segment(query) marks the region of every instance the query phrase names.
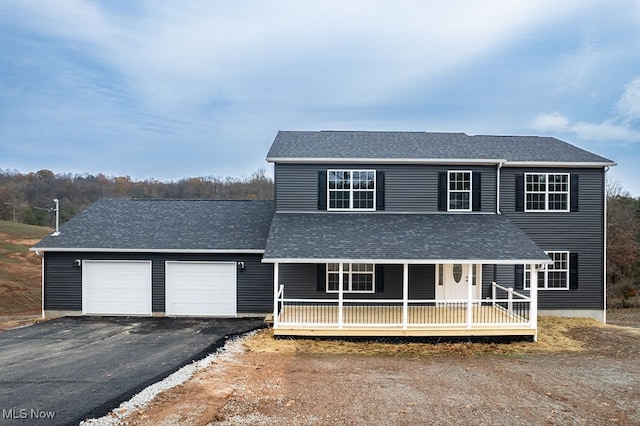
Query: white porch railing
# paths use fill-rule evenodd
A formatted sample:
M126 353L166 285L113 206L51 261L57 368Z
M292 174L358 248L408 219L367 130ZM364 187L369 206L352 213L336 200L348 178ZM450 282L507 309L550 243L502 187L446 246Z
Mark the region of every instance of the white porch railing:
M284 285L279 286L276 303L277 310L274 314L274 327L301 328L313 327L338 329L349 328L397 328L462 327L473 328L490 326L495 328L521 326L532 326L531 317L531 299L508 288L492 283L492 298L473 300L448 300L426 299L415 300L391 299L318 299L284 298Z

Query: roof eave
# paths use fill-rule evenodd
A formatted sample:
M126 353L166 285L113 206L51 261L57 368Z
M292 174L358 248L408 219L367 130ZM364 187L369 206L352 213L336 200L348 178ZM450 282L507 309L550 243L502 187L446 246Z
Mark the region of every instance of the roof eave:
M460 263L465 264L550 264L554 263L548 258L528 259L374 259L330 258L263 258L261 262L265 263L357 263L388 264L456 264Z
M97 247L91 248L86 248L78 247L72 248L50 247L32 247L28 250L35 252L78 252L95 253L99 252L120 253L195 253L218 254L262 254L266 251L263 249L182 249L160 248L156 249L150 248L101 248Z
M564 161L511 161L504 159L448 158L357 158L313 157L267 157L267 162L274 163L322 164L327 163L350 164L416 164L439 165L492 165L501 164L505 167L552 167L575 168L595 168L612 167L618 164L612 161L582 162Z
M611 161L593 162L570 162L548 161L508 161L503 164L504 167L552 167L575 168L595 168L612 167L617 165L617 163Z
M369 164L373 163L380 164L440 164L459 165L463 164L484 165L494 165L508 161L504 159L476 159L434 158L348 158L320 157L316 158L312 157L267 157L267 162L276 163L300 163L309 164L332 163L357 164Z

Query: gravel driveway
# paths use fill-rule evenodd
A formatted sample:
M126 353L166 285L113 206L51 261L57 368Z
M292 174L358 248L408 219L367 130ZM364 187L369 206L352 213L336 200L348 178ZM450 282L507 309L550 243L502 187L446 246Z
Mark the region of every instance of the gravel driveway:
M439 425L462 424L523 425L640 425L640 329L574 323L568 321L569 327L550 340L545 334L546 349L540 350L541 344L490 345L466 344L446 346L440 354L432 351L443 345L417 345L410 352L396 345L333 343L330 351L322 352L330 345L324 342L285 340L273 342L267 329L242 342L244 349L232 358L217 361L184 384L161 395L148 407L125 421L127 425L161 424L166 425L204 424L221 425ZM558 351L552 347L563 339L567 339Z
M75 424L87 417L101 416L148 385L155 382L193 360L201 358L225 342L225 336L240 334L261 327L264 322L260 319L196 319L182 318L66 317L0 333L0 424Z

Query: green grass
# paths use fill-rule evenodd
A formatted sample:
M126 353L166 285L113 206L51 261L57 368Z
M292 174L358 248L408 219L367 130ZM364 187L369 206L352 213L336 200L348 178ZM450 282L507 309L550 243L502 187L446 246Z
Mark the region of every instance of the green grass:
M7 221L0 221L0 234L4 234L10 239L41 239L48 235L52 232L51 228L24 224Z

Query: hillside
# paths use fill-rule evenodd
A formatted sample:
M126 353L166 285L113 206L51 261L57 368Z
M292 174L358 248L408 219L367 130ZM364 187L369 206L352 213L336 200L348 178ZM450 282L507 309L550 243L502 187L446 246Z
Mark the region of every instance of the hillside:
M0 315L37 314L41 312L41 259L28 250L32 245L51 232L50 228L28 225L5 221L0 221Z

